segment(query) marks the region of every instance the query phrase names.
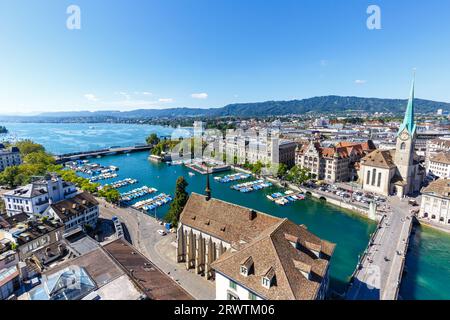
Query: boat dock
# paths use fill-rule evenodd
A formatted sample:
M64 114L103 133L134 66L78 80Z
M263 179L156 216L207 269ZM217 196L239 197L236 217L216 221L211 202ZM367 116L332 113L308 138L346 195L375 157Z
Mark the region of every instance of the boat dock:
M131 152L148 151L152 149L154 145L135 145L137 146L123 147L113 147L102 149L90 151L64 154L55 156L56 164L60 164L72 161L83 159L100 156L129 153Z
M251 176L250 174L240 173L235 173L237 174L226 175L222 177L214 177L214 180L221 183L227 183L235 181L244 180L250 178Z
M245 193L264 189L265 188L272 186L272 183L261 179L255 181L247 182L231 186L232 189Z
M172 201L172 197L171 196L164 193L161 193L149 199L143 200L138 202L131 206L135 209L140 210L142 209L146 211L153 210L168 203Z
M114 189L118 189L123 187L138 183L138 180L136 179L127 178L125 179L111 183L112 184L107 184L104 186L108 186Z
M277 192L266 196L268 199L274 202L279 205L285 205L291 202L294 202L300 200L304 200L305 196L300 191L300 193L292 191L293 190L289 190L283 193L281 192Z
M122 201L127 202L140 198L157 191L157 189L146 186L142 186L144 187L137 188L127 192L121 194L120 199Z
M107 173L102 173L98 175L94 176L89 179L90 182L95 182L103 180L106 180L110 179L115 178L119 175L115 173L111 173L109 172Z

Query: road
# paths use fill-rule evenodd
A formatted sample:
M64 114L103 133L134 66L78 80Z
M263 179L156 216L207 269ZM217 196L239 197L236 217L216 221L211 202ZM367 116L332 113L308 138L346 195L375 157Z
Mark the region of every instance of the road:
M178 264L175 259L176 253L175 243L176 239L175 234L170 233L165 236L158 235L157 230L164 228L153 218L130 208L120 208L114 207L101 199L97 199L100 203L100 218L110 219L116 215L125 226L130 238L130 240L135 247L158 267L176 281L197 300L215 300L215 284L198 275L185 269L184 264Z
M380 223L363 258L361 267L355 274L352 285L347 292L346 298L352 300L393 300L397 299L398 289L400 284L407 247L413 219L413 215L409 213L409 207L406 199L401 200L395 197L389 197L388 202L391 210L386 214L384 218Z

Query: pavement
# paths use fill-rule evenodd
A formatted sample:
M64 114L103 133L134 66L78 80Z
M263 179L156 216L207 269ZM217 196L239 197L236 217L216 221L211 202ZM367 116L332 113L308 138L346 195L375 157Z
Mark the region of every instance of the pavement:
M215 300L215 283L196 274L190 270L186 270L184 264L176 262L176 246L175 248L176 235L170 232L165 236L161 236L157 231L164 228L154 218L130 208L119 208L107 203L99 198L100 218L110 219L116 215L124 225L125 238L131 243L144 255L159 268L177 282L197 300Z
M404 263L406 255L410 232L413 220L413 216L409 211L408 199L400 199L396 197L388 197L388 205L390 209L380 223L369 243L369 246L361 260L362 263L354 275L353 282L347 293L346 298L352 300L394 300L397 298L398 290L402 276Z

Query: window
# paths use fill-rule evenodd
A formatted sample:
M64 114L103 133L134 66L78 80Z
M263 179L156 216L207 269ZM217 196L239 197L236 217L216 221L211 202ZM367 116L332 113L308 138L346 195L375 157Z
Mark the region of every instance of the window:
M266 277L263 277L262 280L262 285L267 288L270 288L271 282L270 284L270 279Z
M376 174L376 170L374 167L372 175L372 181L371 183L373 187L375 184Z
M402 142L400 148L401 150L405 150L406 149L406 145L405 142Z
M370 184L370 169L369 171L368 169L367 174L366 184Z
M235 282L231 280L230 279L229 286L230 288L236 290L237 286Z
M246 276L248 275L248 271L246 267L245 266L241 266L240 269L240 271L241 275Z
M378 174L378 178L377 187L380 187L381 185L381 174L382 176L381 172L379 173Z
M238 297L234 294L230 292L227 292L227 300L239 300L239 297Z
M257 300L257 296L251 292L250 291L248 296L249 300Z

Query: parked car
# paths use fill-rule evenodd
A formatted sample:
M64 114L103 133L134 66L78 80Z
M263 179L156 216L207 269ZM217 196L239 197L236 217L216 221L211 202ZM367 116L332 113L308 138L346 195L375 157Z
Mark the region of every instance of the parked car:
M165 236L167 234L164 230L160 229L157 231L161 236Z

